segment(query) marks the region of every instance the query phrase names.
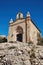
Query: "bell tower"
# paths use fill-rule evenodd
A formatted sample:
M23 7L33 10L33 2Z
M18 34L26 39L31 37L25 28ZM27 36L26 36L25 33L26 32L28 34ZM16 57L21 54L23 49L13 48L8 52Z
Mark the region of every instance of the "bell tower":
M16 19L22 19L23 18L23 14L20 12L19 12L16 17Z

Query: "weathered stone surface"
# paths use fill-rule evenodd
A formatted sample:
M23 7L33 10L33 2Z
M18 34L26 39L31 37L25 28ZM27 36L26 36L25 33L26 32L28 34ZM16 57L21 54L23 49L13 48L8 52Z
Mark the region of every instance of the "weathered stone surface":
M0 65L43 65L43 46L40 46L28 45L28 43L25 43L18 42L14 43L4 43L0 44ZM31 54L31 58L30 56ZM34 54L35 54L35 55L34 56Z

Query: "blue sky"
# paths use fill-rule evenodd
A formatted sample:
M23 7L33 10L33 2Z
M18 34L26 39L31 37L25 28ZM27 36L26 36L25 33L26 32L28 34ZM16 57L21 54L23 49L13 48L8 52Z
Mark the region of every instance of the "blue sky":
M10 18L13 18L15 21L16 17L16 14L21 11L24 15L24 17L26 17L26 13L29 11L32 19L37 26L41 31L43 37L43 0L0 0L0 35L6 35L7 37L8 33L8 30Z

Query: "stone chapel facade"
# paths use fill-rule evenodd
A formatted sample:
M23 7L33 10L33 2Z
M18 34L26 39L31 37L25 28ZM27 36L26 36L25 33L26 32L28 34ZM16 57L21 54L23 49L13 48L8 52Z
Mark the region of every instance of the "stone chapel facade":
M9 25L8 40L8 42L13 41L13 42L16 41L25 42L26 43L32 41L33 43L37 43L38 41L37 42L38 36L39 34L40 36L40 31L36 25L35 25L30 16L30 14L31 13L27 12L26 18L24 18L22 13L20 11L16 16L16 21L13 21L11 18Z

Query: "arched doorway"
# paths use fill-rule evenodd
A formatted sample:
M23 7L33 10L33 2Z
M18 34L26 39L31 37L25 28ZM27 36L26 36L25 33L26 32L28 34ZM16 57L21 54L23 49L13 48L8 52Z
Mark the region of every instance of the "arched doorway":
M17 38L17 42L18 41L22 42L23 40L23 31L22 27L18 26L16 30L17 30L17 36L16 34Z

